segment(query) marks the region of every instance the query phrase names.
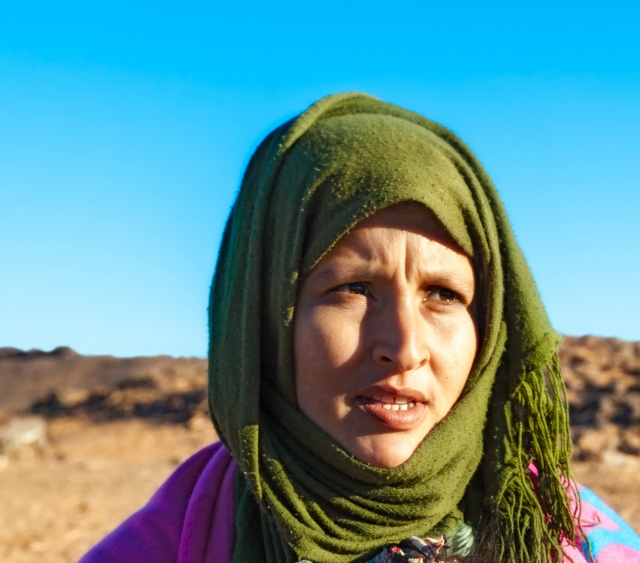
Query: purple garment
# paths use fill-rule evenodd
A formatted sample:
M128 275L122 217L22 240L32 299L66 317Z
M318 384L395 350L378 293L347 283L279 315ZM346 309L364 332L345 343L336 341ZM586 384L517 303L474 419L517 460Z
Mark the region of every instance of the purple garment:
M235 520L234 489L237 464L220 441L199 451L182 464L158 490L144 507L126 520L84 556L78 563L227 563L231 561L235 535Z
M235 539L235 517L234 494L237 464L220 441L201 450L182 464L157 491L146 506L131 516L83 557L79 563L230 563ZM640 563L640 537L591 491L581 488L580 492L583 510L584 530L591 544L591 551L597 563ZM588 563L587 543L581 538L576 546L565 546L565 563ZM531 476L536 479L534 470Z

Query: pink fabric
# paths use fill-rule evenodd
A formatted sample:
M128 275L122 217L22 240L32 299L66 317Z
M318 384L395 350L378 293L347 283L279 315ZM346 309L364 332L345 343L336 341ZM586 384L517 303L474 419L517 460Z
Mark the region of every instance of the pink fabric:
M580 487L580 494L582 505L582 526L589 544L596 563L640 563L640 538L618 515L590 490ZM583 539L581 547L586 559L587 545Z
M563 548L564 557L563 558L563 563L590 563L583 552L583 550L575 546L564 545Z
M609 507L591 491L578 485L582 509L581 516L582 529L585 535L580 538L575 546L567 544L563 546L563 563L590 563L589 555L590 551L595 563L640 563L640 537ZM537 492L538 471L534 464L530 464L528 469ZM574 491L570 489L569 494L572 504L572 512L577 514L577 503Z
M230 563L232 555L235 536L234 484L237 464L223 445L217 442L201 450L179 466L142 509L132 515L84 556L78 563Z
M583 538L581 538L576 546L570 545L566 542L563 546L564 557L563 562L566 563L590 563L584 548L586 546ZM572 504L571 508L574 515L577 511L577 505L575 496L572 490L569 488L569 494Z
M640 563L640 552L630 547L619 544L612 544L603 548L598 554L596 561L596 563Z

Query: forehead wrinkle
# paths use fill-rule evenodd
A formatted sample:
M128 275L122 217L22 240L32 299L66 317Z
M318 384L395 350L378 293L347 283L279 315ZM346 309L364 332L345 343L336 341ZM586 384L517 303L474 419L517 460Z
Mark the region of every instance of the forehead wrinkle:
M316 272L317 279L331 281L336 278L362 281L382 276L400 277L409 280L415 279L422 283L426 277L430 284L453 286L472 295L475 290L474 273L466 255L442 243L427 236L402 229L393 229L394 237L376 237L380 230L389 228L380 226L364 226L353 230L339 241L326 257L329 263L327 268L327 260ZM454 256L454 261L448 260L448 255ZM462 273L468 269L469 275Z
M330 251L311 272L310 275L314 275L317 280L326 280L331 281L335 278L359 278L370 277L372 272L372 264L379 262L376 258L376 252L370 252L371 248L361 245L354 246L346 244L341 245L339 244Z
M474 272L467 256L456 248L452 248L445 242L431 236L402 229L392 228L393 237L378 239L374 233L380 229L384 229L388 232L389 227L364 227L352 233L357 241L357 234L364 235L366 248L372 256L368 259L373 262L377 260L378 264L384 268L388 263L394 266L395 272L404 265L404 274L406 279L419 278L427 275L432 283L442 282L459 284L470 290L474 289ZM470 276L465 275L468 270Z
M346 275L370 278L389 274L392 267L394 277L401 266L405 263L405 275L410 260L407 260L407 232L399 229L395 231L396 236L392 237L376 236L382 227L357 227L339 242L334 251L337 256L340 267ZM355 258L356 264L349 265Z

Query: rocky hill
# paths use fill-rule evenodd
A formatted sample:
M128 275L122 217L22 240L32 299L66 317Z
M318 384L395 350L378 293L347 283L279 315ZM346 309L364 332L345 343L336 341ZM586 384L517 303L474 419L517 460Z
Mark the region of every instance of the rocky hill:
M120 358L109 356L82 356L67 347L59 347L48 353L39 350L23 351L13 348L0 348L0 422L17 413L36 413L46 417L81 416L96 421L132 418L151 419L164 422L185 423L193 417L205 415L206 360L195 358L174 358L167 356ZM628 342L616 338L579 337L565 337L560 348L560 359L565 377L575 448L575 457L580 460L598 459L617 454L640 456L640 342Z
M579 460L610 458L618 454L640 456L640 342L629 342L613 338L599 338L591 336L578 337L565 337L560 349L560 361L563 368L571 417L573 437L575 446L574 456Z
M106 355L84 356L67 347L59 347L49 352L37 350L23 351L13 348L0 348L0 385L3 391L0 395L0 417L5 419L17 413L36 413L46 417L81 416L97 421L125 418L152 418L158 421L182 423L188 421L196 412L205 410L204 395L207 361L202 359L164 356L121 358Z
M64 346L49 352L0 348L0 425L2 441L0 452L0 560L7 563L73 563L92 545L146 501L182 460L216 439L206 412L206 360L196 358L83 356ZM575 443L573 469L578 480L601 496L640 533L640 343L590 337L566 338L559 351L565 375Z

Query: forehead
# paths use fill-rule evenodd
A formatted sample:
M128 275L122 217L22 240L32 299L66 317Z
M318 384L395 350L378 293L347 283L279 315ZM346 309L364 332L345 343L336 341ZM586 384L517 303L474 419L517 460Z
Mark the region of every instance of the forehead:
M474 284L474 270L473 261L456 243L432 212L420 204L399 204L384 209L359 222L336 243L322 258L305 279L333 278L339 272L351 275L365 275L365 268L369 276L371 267L380 273L389 268L395 269L400 265L407 272L435 275L448 275Z
M417 202L403 202L383 209L357 223L350 232L367 229L384 228L396 229L424 236L440 243L462 254L466 255L451 235L445 228L432 211Z

